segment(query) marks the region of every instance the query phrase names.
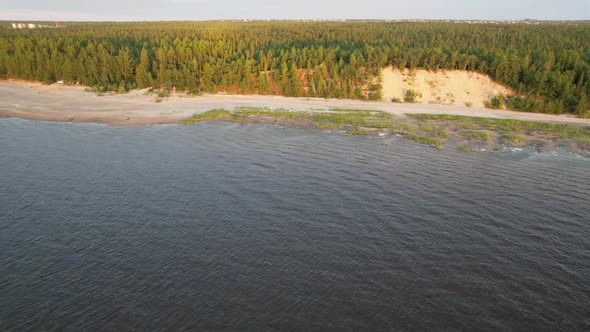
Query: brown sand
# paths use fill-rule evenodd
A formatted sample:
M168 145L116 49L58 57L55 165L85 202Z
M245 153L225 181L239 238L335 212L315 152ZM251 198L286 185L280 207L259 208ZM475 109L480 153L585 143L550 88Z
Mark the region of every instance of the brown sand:
M417 92L419 96L415 101L423 103L457 105L464 106L469 104L475 107L484 107L484 101L489 101L495 96L512 94L511 90L493 81L489 76L474 72L458 70L449 70L429 71L422 69L418 69L413 71L394 69L390 67L384 69L382 73L383 99L386 101L391 101L393 97L403 101L406 92L411 89Z
M67 122L87 122L117 125L140 125L176 123L195 114L217 108L260 107L298 111L326 110L332 108L379 110L398 115L414 113L433 114L449 114L484 117L590 125L590 119L582 119L566 115L555 115L515 112L503 110L494 110L477 107L419 104L399 104L388 102L378 102L309 98L295 98L276 96L246 95L207 95L192 97L181 94L176 94L160 103L155 102L155 96L146 96L143 90L134 91L127 94L98 96L89 92L85 92L83 87L71 87L54 84L49 86L40 84L20 81L0 81L0 117L13 117L36 120Z

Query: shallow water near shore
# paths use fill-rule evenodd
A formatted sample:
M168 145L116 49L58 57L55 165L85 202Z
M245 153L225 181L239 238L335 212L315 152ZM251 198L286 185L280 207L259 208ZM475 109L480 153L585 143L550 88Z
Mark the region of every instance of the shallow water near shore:
M193 126L112 127L103 125L50 123L0 118L0 328L4 330L182 330L348 329L353 330L431 329L498 330L590 330L590 223L590 160L575 157L501 153L464 154L454 151L439 151L401 138L353 137L344 134L249 124L203 123Z

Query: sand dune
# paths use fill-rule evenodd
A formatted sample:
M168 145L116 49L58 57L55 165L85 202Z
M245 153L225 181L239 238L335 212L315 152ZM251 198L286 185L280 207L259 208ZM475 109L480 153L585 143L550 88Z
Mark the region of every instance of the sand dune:
M390 102L394 97L402 101L407 91L411 89L417 92L419 96L416 101L422 103L457 105L471 105L474 107L484 107L484 101L488 101L492 98L501 94L506 95L513 94L510 89L495 82L489 77L480 73L456 70L450 71L446 71L440 70L435 72L419 69L412 71L395 69L390 67L384 69L382 73L383 99Z
M276 96L248 95L205 95L193 98L182 94L176 94L160 103L155 103L155 96L146 96L143 91L135 91L122 95L110 95L100 96L87 92L81 87L72 87L57 85L46 86L41 84L18 81L0 81L0 117L14 117L37 120L68 122L87 122L117 125L139 125L176 123L195 114L218 108L261 107L302 111L326 110L332 108L339 108L377 110L399 115L412 113L447 114L564 123L590 125L590 119L582 119L566 115L555 115L515 112L503 110L494 110L476 107L424 104L400 104L388 102L375 102L355 100L345 100L310 98L296 98Z

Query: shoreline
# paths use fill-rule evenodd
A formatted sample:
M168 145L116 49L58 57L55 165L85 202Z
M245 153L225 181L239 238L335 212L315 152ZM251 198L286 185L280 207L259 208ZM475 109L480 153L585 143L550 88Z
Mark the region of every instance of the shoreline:
M571 115L555 115L539 113L529 113L452 105L394 103L390 102L277 96L271 95L241 95L207 94L199 96L190 96L183 93L176 93L158 103L155 95L146 95L146 90L136 90L123 94L109 94L101 96L86 91L84 86L44 85L40 83L15 80L0 80L0 118L18 118L43 121L93 123L122 126L139 125L177 124L190 117L214 109L259 108L278 109L293 111L327 111L331 109L351 109L381 111L394 115L403 116L409 114L444 114L474 117L528 121L586 126L590 126L590 119L577 118Z

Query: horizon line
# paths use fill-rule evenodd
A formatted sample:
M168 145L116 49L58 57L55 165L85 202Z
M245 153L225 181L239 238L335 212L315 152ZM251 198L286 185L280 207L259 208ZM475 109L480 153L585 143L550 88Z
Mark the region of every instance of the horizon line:
M528 22L526 21L549 22L590 22L590 19L549 19L527 18L515 18L487 19L467 18L463 19L451 18L345 18L347 17L339 18L245 18L222 18L200 19L138 19L122 20L118 19L110 20L66 20L50 18L46 20L36 19L0 19L0 22L20 22L24 21L35 22L53 22L57 21L61 22L84 23L109 23L113 22L128 23L135 22L139 23L144 22L202 22L225 21L326 21L330 22L339 21L430 21L463 22L467 21L484 22L511 21Z

